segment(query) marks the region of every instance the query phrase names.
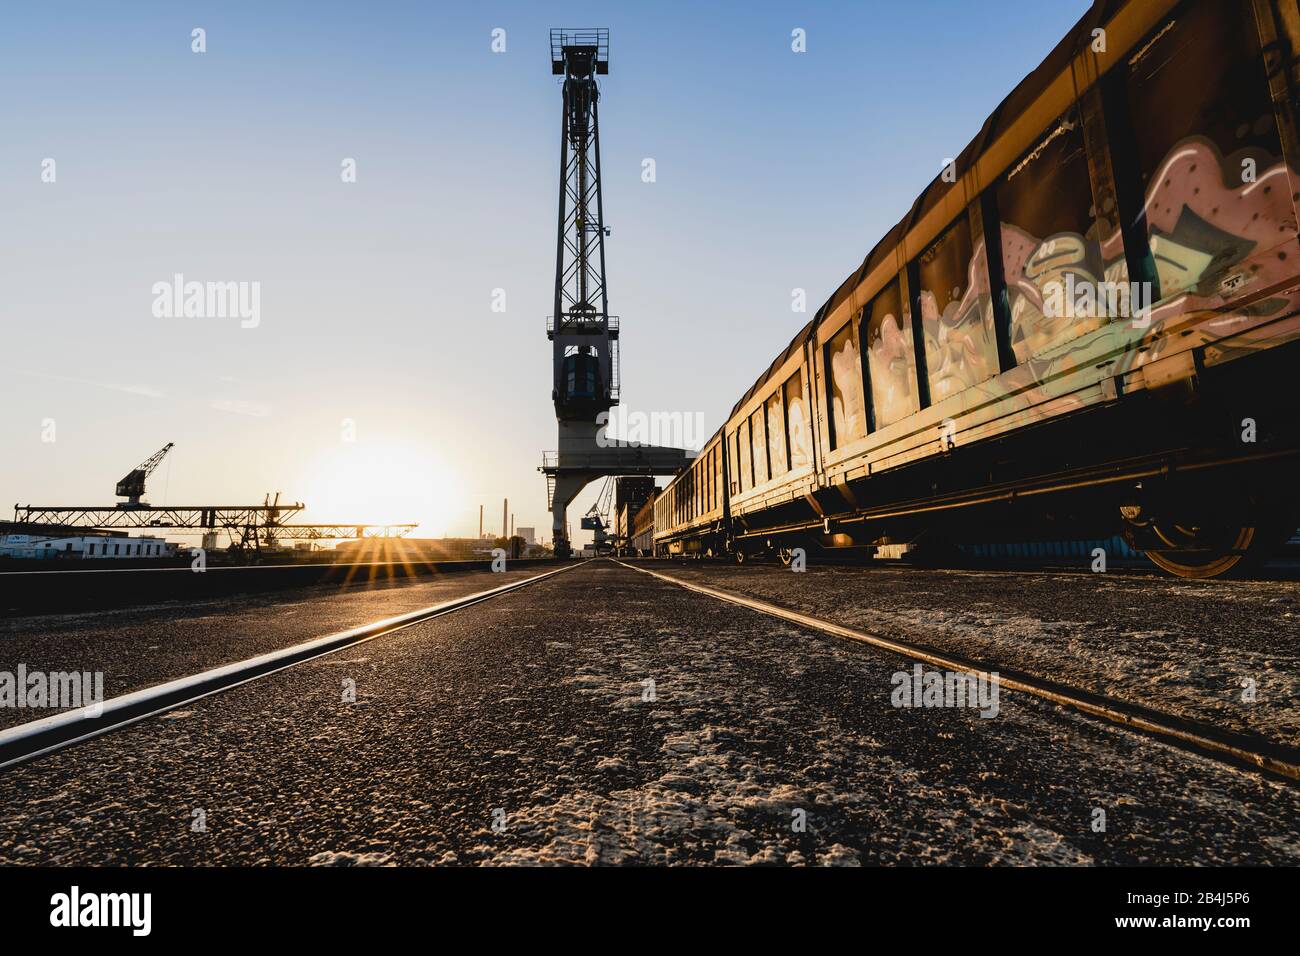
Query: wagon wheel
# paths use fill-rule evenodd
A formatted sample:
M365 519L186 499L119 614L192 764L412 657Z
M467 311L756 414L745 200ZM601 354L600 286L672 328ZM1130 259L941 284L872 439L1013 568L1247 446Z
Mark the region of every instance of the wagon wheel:
M1206 579L1247 573L1268 558L1295 529L1287 526L1291 522L1257 522L1250 525L1221 528L1208 528L1170 523L1153 522L1152 529L1161 541L1171 546L1167 549L1146 550L1146 557L1167 573L1190 579Z

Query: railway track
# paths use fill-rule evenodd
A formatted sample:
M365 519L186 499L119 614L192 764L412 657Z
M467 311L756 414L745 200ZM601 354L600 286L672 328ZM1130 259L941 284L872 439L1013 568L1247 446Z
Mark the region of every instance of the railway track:
M979 674L998 673L999 687L1035 696L1095 718L1154 738L1189 751L1291 783L1300 783L1300 749L1278 744L1253 735L1237 733L1068 685L984 661L939 651L926 645L877 635L792 610L762 600L714 588L617 560L621 566L683 588L824 634L865 644L946 670Z
M332 634L109 699L87 707L67 711L0 731L0 770L63 749L285 669L387 635L419 623L487 601L585 564L578 561L531 577Z
M1001 666L995 663L940 651L923 644L869 633L761 600L696 583L622 561L614 563L687 590L773 617L812 631L865 644L931 666L959 672L998 673L1000 687L1029 694L1190 751L1292 783L1300 783L1300 749L1279 744L1254 735L1233 732ZM308 661L382 637L418 623L490 600L589 562L577 562L518 581L460 597L115 697L95 706L61 713L0 731L0 769L32 760Z

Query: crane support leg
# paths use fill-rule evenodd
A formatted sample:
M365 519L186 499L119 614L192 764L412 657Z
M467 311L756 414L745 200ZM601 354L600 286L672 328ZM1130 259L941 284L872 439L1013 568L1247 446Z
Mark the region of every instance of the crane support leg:
M571 553L571 546L568 540L566 512L575 497L591 482L603 476L601 472L577 471L556 474L555 485L552 503L552 536L557 557L568 557Z
M567 507L586 485L600 477L636 475L673 475L691 463L696 452L681 449L622 442L607 438L604 433L604 423L562 420L559 424L559 450L551 463L545 464L541 470L554 478L555 485L551 504L553 520L552 532L557 557L567 557L570 553L565 517Z

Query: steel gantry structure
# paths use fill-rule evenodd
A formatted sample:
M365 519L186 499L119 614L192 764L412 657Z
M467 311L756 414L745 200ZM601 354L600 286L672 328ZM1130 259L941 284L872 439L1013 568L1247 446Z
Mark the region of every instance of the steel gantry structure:
M93 530L164 529L199 534L228 531L234 547L258 549L273 546L278 540L353 540L367 538L398 538L406 536L416 527L416 523L381 525L350 523L284 523L281 518L295 515L305 507L302 503L281 504L277 502L260 505L128 506L54 506L14 505L14 527L38 526Z
M674 474L693 457L684 450L601 440L609 409L619 403L619 318L609 315L605 266L605 238L610 234L604 223L600 164L598 76L609 73L609 33L605 28L553 29L550 34L551 73L563 77L559 202L553 311L547 322L547 334L552 343L553 379L552 395L558 426L558 450L544 454L541 470L546 476L556 554L562 558L572 552L567 535L566 510L571 501L590 481L603 476L626 474Z
M21 524L41 524L102 530L123 529L173 529L206 532L221 530L241 530L247 527L263 527L269 524L277 524L280 516L294 514L306 507L301 503L262 505L92 506L60 506L14 505L14 522Z
M376 525L353 523L284 523L281 519L295 515L306 507L300 502L282 504L276 491L274 499L268 493L261 505L196 505L156 506L143 501L146 481L174 445L169 442L116 483L115 494L129 500L106 506L43 506L14 504L14 526L91 530L166 529L209 535L219 531L229 531L234 548L260 550L262 546L273 547L277 540L351 540L364 538L403 537L415 528L415 524Z

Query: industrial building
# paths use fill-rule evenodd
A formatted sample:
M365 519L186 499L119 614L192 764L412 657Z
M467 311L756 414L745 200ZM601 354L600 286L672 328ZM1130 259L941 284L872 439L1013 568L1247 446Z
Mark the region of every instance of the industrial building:
M634 519L646 503L654 498L657 490L654 476L626 476L615 479L614 488L614 547L617 553L624 554L631 553L633 548L632 539L634 535Z
M176 545L161 538L149 536L131 537L122 533L111 534L90 532L78 529L75 534L53 532L45 534L17 533L0 534L0 557L19 559L102 560L175 557Z

